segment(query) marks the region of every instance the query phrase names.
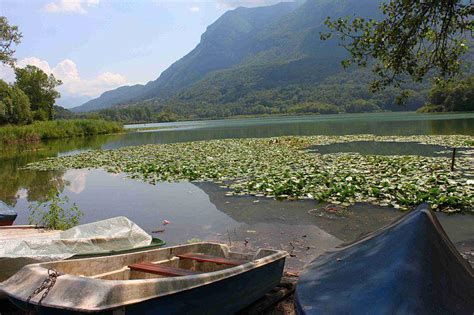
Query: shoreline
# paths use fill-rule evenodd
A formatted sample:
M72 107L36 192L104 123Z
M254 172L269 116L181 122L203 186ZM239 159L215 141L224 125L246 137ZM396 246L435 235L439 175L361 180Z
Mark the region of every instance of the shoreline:
M0 147L11 145L25 144L25 145L43 142L47 140L71 138L83 137L96 135L113 134L124 132L124 128L121 123L101 120L83 119L76 119L74 120L62 120L35 122L28 125L12 125L0 126Z

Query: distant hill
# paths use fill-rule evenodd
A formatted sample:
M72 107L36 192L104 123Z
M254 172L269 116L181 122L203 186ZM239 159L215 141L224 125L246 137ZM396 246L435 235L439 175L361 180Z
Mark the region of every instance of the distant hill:
M56 100L56 104L62 107L70 109L71 108L79 106L92 99L92 97L83 95L79 96L68 95L64 93L61 93L61 97L60 98Z
M243 61L245 57L249 55L252 49L250 42L253 34L276 19L281 18L295 9L298 5L292 2L288 2L266 7L250 8L241 7L227 12L208 28L201 38L201 42L188 54L173 64L161 74L159 78L144 85L127 86L103 93L100 97L75 108L74 111L89 111L101 109L120 104L125 104L154 97L163 97L172 93L197 81L207 74L213 71L232 67Z
M343 69L340 63L347 53L336 41L320 41L320 32L326 30L324 22L329 15L334 18L345 16L377 17L380 13L377 0L308 0L302 4L293 2L280 3L272 6L252 8L239 8L227 12L206 29L198 45L188 54L176 62L161 74L159 78L146 84L120 88L103 93L100 97L73 109L75 111L94 111L112 107L126 115L124 108L141 107L139 120L147 116L165 111L188 117L218 117L243 114L318 112L340 112L415 109L423 105L427 86L410 87L415 91L406 108L399 108L394 101L397 93L391 89L375 96L366 90L371 77L370 71L357 69ZM107 110L105 114L114 116L118 114Z

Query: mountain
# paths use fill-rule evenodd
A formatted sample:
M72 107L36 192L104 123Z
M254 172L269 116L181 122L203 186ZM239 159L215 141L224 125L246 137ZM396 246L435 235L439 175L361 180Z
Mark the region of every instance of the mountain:
M98 98L90 100L80 106L70 109L74 112L85 112L99 110L107 108L117 104L126 103L139 98L145 86L138 84L133 86L123 86L110 91L107 91L102 94Z
M61 93L61 97L57 100L56 101L57 105L66 108L71 108L76 107L92 99L92 97L88 96L78 96L68 95L64 93Z
M298 4L291 2L286 2L267 7L247 8L242 7L227 12L214 23L207 28L206 32L202 35L200 43L188 54L173 64L161 74L159 78L145 85L125 86L104 93L98 98L90 101L74 109L74 111L88 111L101 109L120 104L124 104L133 100L141 100L170 93L180 88L195 82L208 73L217 70L231 67L241 62L244 57L249 54L249 41L252 37L251 35L275 19L279 19L296 8Z
M146 106L154 112L171 111L183 116L209 117L242 114L304 111L310 106L322 107L338 113L340 106L347 106L340 111L351 111L351 105L363 110L394 109L395 91L374 96L367 92L367 83L370 79L369 71L354 69L344 70L340 63L347 53L336 40L320 41L320 32L327 30L324 21L329 16L334 18L345 16L377 17L380 13L377 0L308 0L303 3L285 2L270 6L251 8L241 7L223 14L218 20L208 27L199 44L188 54L176 62L161 74L159 78L144 85L127 86L103 93L100 97L73 109L75 111L91 111L114 107ZM416 102L409 106L416 108L422 104L413 105L424 97L416 94ZM347 105L347 98L359 102ZM315 104L322 101L325 105Z

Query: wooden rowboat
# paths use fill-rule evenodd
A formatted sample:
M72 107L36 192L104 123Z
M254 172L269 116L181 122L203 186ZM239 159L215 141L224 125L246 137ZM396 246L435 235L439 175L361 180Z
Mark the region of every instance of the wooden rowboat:
M17 213L9 206L2 201L0 201L0 226L8 226L12 225L15 220L17 216Z
M109 314L232 314L254 302L277 285L281 278L287 253L279 250L260 249L255 253L244 254L230 251L226 245L211 243L197 243L109 257L103 257L35 264L26 266L0 286L12 302L21 308L29 310L33 309L46 314L59 314L72 312L85 313L95 312ZM48 294L41 300L44 291L33 297L27 303L28 297L46 280L55 278Z
M354 243L338 249L321 256L308 265L301 274L296 289L295 301L298 314L474 314L474 276L473 269L460 255L444 231L434 214L424 205L408 214L392 224Z

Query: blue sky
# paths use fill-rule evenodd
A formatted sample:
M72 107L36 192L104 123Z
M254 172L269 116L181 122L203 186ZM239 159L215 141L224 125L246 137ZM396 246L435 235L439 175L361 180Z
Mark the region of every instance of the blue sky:
M0 15L7 17L10 24L17 25L23 34L22 43L17 47L15 56L18 61L18 66L33 64L53 74L64 82L60 89L63 97L58 103L68 106L77 105L86 99L95 97L108 90L124 85L143 83L156 79L161 72L196 46L207 26L213 22L226 11L239 6L257 6L275 3L279 0L150 0L146 1L118 0L0 0ZM11 82L14 78L11 70L2 65L0 69L0 78Z

